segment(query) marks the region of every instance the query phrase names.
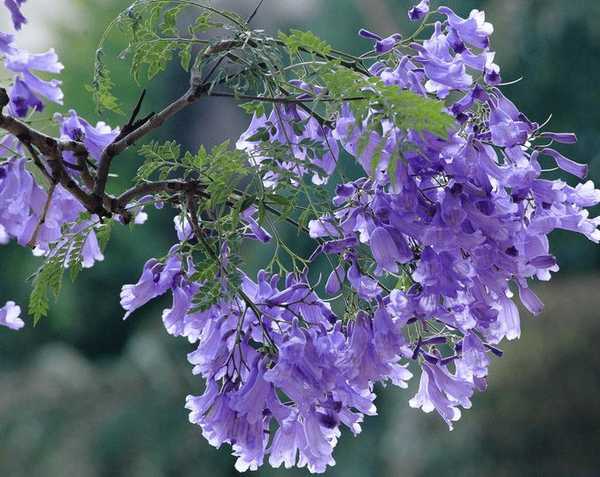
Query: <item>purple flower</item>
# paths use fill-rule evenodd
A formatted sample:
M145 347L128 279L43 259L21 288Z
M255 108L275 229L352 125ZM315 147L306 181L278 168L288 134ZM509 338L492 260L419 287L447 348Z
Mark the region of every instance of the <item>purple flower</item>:
M508 340L512 340L520 338L521 333L519 309L511 299L505 297L501 297L498 301L498 313L496 321L490 325L489 330L487 334L491 334L491 343L499 343L505 336Z
M256 207L250 207L241 213L241 219L250 227L251 233L246 236L264 243L266 243L270 241L272 237L264 228L260 226L253 216L259 211Z
M4 0L4 3L10 12L12 19L13 26L16 30L20 30L23 24L27 22L26 18L23 15L21 11L22 5L26 0Z
M268 117L254 115L247 131L243 133L237 142L235 147L248 153L251 164L258 166L266 160L273 160L286 174L294 185L309 171L313 171L312 183L320 185L325 183L333 172L337 163L339 153L338 146L329 127L322 125L313 117L305 111L291 104L283 106L276 106ZM262 142L283 145L289 150L291 157L273 158L267 157ZM273 188L280 182L281 175L271 170L263 178L264 187ZM308 92L304 96L314 90L314 96L320 95L320 90L302 82L295 82ZM309 149L303 144L307 143L320 143L322 152L318 152L313 148Z
M181 242L189 240L193 237L192 227L187 218L179 215L173 218L174 221L176 233L179 241Z
M450 52L450 47L446 35L442 33L442 28L441 23L437 22L431 39L424 41L422 45L415 43L410 46L420 54L414 59L423 65L428 81L428 91L437 93L441 97L446 97L450 89L465 90L471 86L473 82L472 78L466 71L465 61L458 55L452 56Z
M83 142L91 156L94 160L99 160L105 148L113 142L119 134L119 128L113 129L104 122L98 122L95 127L84 119L79 117L75 110L70 110L67 118L56 114L55 119L60 125L61 134L64 138Z
M531 132L533 132L533 126L522 113L520 113L513 103L496 90L494 97L490 101L491 112L489 122L492 140L496 145L509 148L518 145L522 145L526 143Z
M60 73L64 67L59 61L54 49L50 49L48 52L40 54L31 54L24 50L17 50L13 53L6 56L5 61L5 67L12 72L18 73L23 81L34 94L44 97L59 104L62 104L63 94L60 88L61 82L55 79L47 81L41 79L30 71L39 71L51 73Z
M267 405L267 401L273 392L273 387L270 383L266 381L264 375L266 371L266 361L257 359L252 367L250 374L244 384L239 390L232 394L234 400L231 407L237 412L239 417L247 420L251 423L256 423L264 418L264 410Z
M20 317L21 312L21 308L12 301L6 303L4 307L0 308L0 326L3 326L13 330L18 330L24 327L25 325L24 321Z
M414 408L420 408L427 413L436 410L446 422L451 430L453 429L452 421L457 421L461 416L459 405L465 408L470 408L470 403L469 399L473 392L472 384L461 378L450 375L446 370L439 366L424 362L422 369L421 379L418 391L414 398L409 401L409 405Z
M15 40L14 35L8 33L0 32L0 52L7 54L13 54L17 51L14 42Z
M546 148L542 150L542 153L551 157L555 160L558 167L563 170L581 179L585 178L588 174L588 166L586 165L577 163L567 158L555 150L550 148Z
M31 234L27 229L34 228L37 223L31 211L31 205L34 204L41 211L45 202L45 194L35 182L32 176L25 168L25 159L15 159L0 165L0 223L3 227L5 233L23 243L27 243Z
M543 304L537 296L531 289L526 286L519 284L519 296L523 304L532 314L536 315L540 313L543 309Z
M370 242L370 247L374 257L377 262L378 266L391 273L398 273L398 267L397 262L399 259L400 253L390 233L383 227L378 227L371 233Z
M542 132L539 136L546 138L546 137L552 140L562 144L575 144L577 141L577 136L573 133L562 133L546 132Z
M17 73L24 73L33 70L51 73L60 73L65 67L59 62L58 57L54 49L51 49L46 52L39 54L32 54L24 50L19 50L16 54L7 56L5 63L6 68Z
M567 188L566 191L569 202L570 202L580 207L592 207L598 205L600 202L600 190L596 189L594 184L592 181L588 181L583 184L579 184L574 188Z
M376 280L362 274L359 269L358 264L354 261L347 274L348 281L349 281L353 288L361 298L368 300L374 298L380 294L381 290Z
M422 19L429 13L430 9L430 0L421 0L419 3L411 8L408 13L408 16L411 21L418 21Z
M500 84L502 80L500 72L500 67L491 61L486 64L485 68L485 72L484 79L486 84L494 86Z
M172 253L168 257L164 265L155 259L150 259L144 266L142 274L138 282L134 285L124 285L120 294L122 307L126 312L123 319L128 318L134 311L153 299L165 293L172 287L174 278L181 270L181 260L177 254Z
M303 427L298 420L298 411L295 410L284 420L275 433L272 442L269 462L273 467L278 468L283 464L286 469L291 468L296 465L299 447L304 444L305 440Z
M451 110L454 115L458 117L468 110L474 105L476 101L484 101L488 99L488 95L484 89L480 85L476 84L471 91L462 98L452 105Z
M44 106L42 102L35 96L29 87L24 81L17 77L15 80L14 84L9 93L10 102L9 105L10 111L13 116L20 117L25 117L30 109L32 109L39 112L43 110Z
M360 389L369 389L373 382L391 380L394 384L403 388L407 387L406 381L413 376L404 366L399 365L399 354L404 343L402 334L395 330L390 318L385 309L380 308L373 321L363 313L359 313L354 322L349 337L349 344L344 358L341 362L342 366L347 366L348 370L346 374L351 384ZM387 340L396 342L397 348L393 351L388 346L380 347ZM381 335L382 328L394 333L387 337ZM377 335L375 335L375 321L377 321Z
M311 220L309 223L309 233L311 238L326 237L328 236L335 237L339 236L339 232L330 217L322 217L316 220Z
M487 350L479 338L474 333L468 333L462 341L461 350L461 357L455 363L457 370L457 375L468 381L473 382L477 378L485 378L488 373L488 367L490 363L490 359L487 355Z
M334 295L340 292L342 288L343 281L345 280L346 274L344 267L340 265L331 272L331 273L326 283L326 292L330 295Z
M359 30L359 35L364 38L373 40L375 43L375 51L381 54L386 53L390 51L401 41L402 37L400 34L394 34L385 38L381 38L383 37L364 29Z
M184 335L185 325L185 319L192 305L192 300L194 296L200 288L197 284L191 284L181 277L178 277L172 289L173 301L173 305L171 309L167 309L163 311L162 317L165 328L169 334L176 337Z
M439 7L438 12L447 16L448 22L451 28L455 30L460 38L466 43L479 48L487 48L489 45L489 37L494 32L493 25L485 21L485 12L477 10L472 10L468 18L464 19L455 14L449 7Z
M90 268L98 261L104 261L104 256L100 248L96 234L92 230L87 236L85 240L81 251L82 261L82 268Z
M66 225L73 224L68 227L71 232L76 233L81 231L91 224L85 222L75 225L81 213L85 210L81 203L70 194L61 186L56 186L42 224L41 219L47 199L47 193L38 186L34 188L31 214L27 223L18 240L22 246L30 243L37 228L38 233L35 242L34 254L45 255L51 251L51 244L60 242ZM97 244L88 242L84 257L86 266L95 261L94 256L98 255L100 259L103 258L97 249Z

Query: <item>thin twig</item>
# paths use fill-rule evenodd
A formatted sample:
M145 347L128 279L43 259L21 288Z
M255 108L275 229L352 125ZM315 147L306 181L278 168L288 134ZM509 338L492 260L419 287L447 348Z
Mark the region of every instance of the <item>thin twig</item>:
M264 0L260 0L259 2L252 13L247 17L246 22L247 24L251 23L253 19L254 19L258 12L264 2Z
M224 97L242 100L252 100L275 103L293 104L323 102L335 102L358 101L363 101L369 98L362 96L343 98L316 97L306 98L300 98L281 96L277 97L245 95L225 92L211 92L210 97Z
M47 195L47 199L43 209L42 213L30 240L29 239L28 246L35 249L37 241L41 228L44 224L52 201L53 196L56 186L56 182L51 182Z
M48 171L40 159L39 156L31 144L25 144L26 149L28 150L36 166L45 177L46 177L50 184L55 183L53 176Z
M126 207L127 205L144 196L159 193L168 193L191 192L201 195L204 189L202 184L196 181L192 181L186 182L178 180L166 180L162 181L144 183L131 188L123 193L115 199L115 208L120 209Z
M90 192L93 190L95 183L94 179L91 174L89 169L88 154L76 154L77 159L81 177L85 185Z

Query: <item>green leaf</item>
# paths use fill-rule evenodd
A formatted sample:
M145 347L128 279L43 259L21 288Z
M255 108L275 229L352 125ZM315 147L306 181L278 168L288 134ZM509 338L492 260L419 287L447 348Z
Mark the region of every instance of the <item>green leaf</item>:
M145 158L144 163L138 169L136 178L138 181L149 180L152 176L156 174L163 179L167 177L180 166L179 162L181 151L180 145L175 141L168 141L162 144L153 141L140 147L138 153Z
M178 4L180 5L172 6L164 12L163 20L160 26L160 30L164 35L168 35L172 36L177 35L178 31L177 26L177 19L180 14L187 6L183 4Z
M103 49L98 49L96 53L95 71L93 80L91 85L85 85L85 89L92 94L94 101L99 112L105 110L120 114L124 114L117 99L112 92L115 83L112 81L110 72L103 61Z
M259 117L265 115L265 106L263 102L257 101L250 102L244 103L239 106L248 114L254 114Z
M385 86L379 83L378 87L385 107L392 117L395 125L402 129L412 129L419 132L428 131L443 138L447 137L449 129L454 125L455 121L450 115L445 112L445 104L441 101L429 97L425 97L406 90L402 90L394 86Z
M292 29L289 36L281 32L279 34L279 39L286 45L291 55L297 55L300 51L304 51L324 56L326 56L330 54L332 50L331 46L326 42L318 37L313 33L309 31L304 31Z
M218 28L222 28L224 25L220 22L210 21L214 14L211 12L205 12L197 17L193 24L190 26L189 30L191 34L196 34L204 32L213 29Z
M110 240L112 232L113 222L112 220L106 220L103 224L96 228L95 232L99 245L101 251L104 252Z
M28 312L34 319L34 326L40 321L40 319L47 316L49 308L49 296L51 292L56 298L60 292L64 271L63 265L60 261L54 260L49 260L41 266L34 276L33 282L33 286L29 301Z

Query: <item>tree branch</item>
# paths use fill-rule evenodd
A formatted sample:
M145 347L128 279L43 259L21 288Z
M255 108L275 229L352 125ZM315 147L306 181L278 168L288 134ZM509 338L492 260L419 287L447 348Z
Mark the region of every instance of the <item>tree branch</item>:
M90 172L88 162L88 154L77 153L76 156L80 170L81 177L85 185L90 192L94 190L95 182Z
M179 112L195 102L208 92L208 87L205 85L192 84L186 93L165 108L159 113L152 116L142 125L128 134L124 137L108 146L104 151L101 157L98 169L94 193L95 197L103 197L105 190L108 176L113 158L121 153L147 134L163 125L169 119Z
M69 150L77 154L88 154L87 150L83 144L76 141L61 141L40 132L19 120L3 114L2 110L8 103L8 96L5 89L0 88L0 127L16 137L26 148L32 156L36 164L45 172L45 168L35 148L43 155L50 170L51 182L56 181L80 201L89 212L104 216L111 215L108 211L104 209L102 201L98 202L94 197L84 192L78 184L71 177L65 169L62 155L64 150Z
M144 183L131 188L120 195L115 200L115 208L120 209L124 208L129 204L138 199L146 195L161 193L173 193L182 192L203 194L204 186L199 181L192 181L186 182L178 180L166 180L162 181Z

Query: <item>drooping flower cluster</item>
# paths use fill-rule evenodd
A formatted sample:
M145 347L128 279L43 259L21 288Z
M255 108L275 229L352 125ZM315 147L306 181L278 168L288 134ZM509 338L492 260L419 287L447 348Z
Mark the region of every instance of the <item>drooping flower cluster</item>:
M333 450L344 427L359 434L364 417L375 414L375 385L389 383L404 388L415 371L420 377L418 391L408 404L425 412L437 411L451 429L476 392L485 390L491 355L501 356L500 341L519 338L522 328L514 294L532 314L540 313L543 305L530 286L531 279L548 280L559 267L550 251L548 235L557 228L579 233L598 243L600 219L590 217L587 208L600 204L600 193L590 181L572 186L561 180L545 178L545 162L583 180L588 168L563 156L552 144L573 144L574 134L548 132L527 117L502 93L500 71L489 45L492 26L477 9L464 19L445 6L433 11L429 0L423 0L408 12L409 19L432 27L431 37L421 42L396 34L385 37L363 29L358 35L374 44L364 58L375 59L359 72L371 81L356 98L333 98L325 85L292 79L287 86L297 93L286 98L271 97L272 111L257 113L237 143L258 175L258 194L206 180L163 180L179 213L174 222L178 241L163 260L148 259L137 283L122 286L121 302L126 318L153 299L171 292L173 305L161 314L168 334L185 338L197 348L187 356L193 370L206 384L203 395L186 398L191 420L213 446L231 445L240 471L255 470L267 460L274 467L307 467L310 472L323 472L334 463ZM0 244L12 239L32 247L36 254L50 256L73 236L85 236L80 252L83 268L103 258L95 232L99 218L88 210L42 165L44 184L31 172L38 159L15 137L6 134L0 142ZM44 108L43 100L62 102L59 80L44 81L33 72L58 73L63 68L53 50L35 56L16 47L13 35L0 33L0 52L7 70L14 74L5 113L19 119ZM360 113L351 101L364 101L378 85L442 101L453 126L444 134L398 126L377 104ZM62 162L74 184L92 190L82 172L100 161L104 151L121 133L102 122L94 126L71 110L67 116L55 115L62 142L75 141L86 149L85 155L62 150ZM295 266L285 277L262 270L254 281L241 267L231 245L248 239L287 250ZM317 189L333 176L343 151L365 170L361 178L338 182L328 213L317 213L308 195L297 204L277 192L308 185ZM311 257L299 257L280 240L278 229L265 229L264 211L286 215L273 204L314 213L307 225L287 214L288 221L316 241ZM144 205L162 206L163 196L143 181L143 195L132 207L137 223L145 221ZM228 192L222 202L225 220L209 208L198 213L195 192L209 202L208 191L220 188ZM0 309L0 326L21 329L20 308L12 301ZM311 266L324 256L331 267L322 290L310 280ZM5 0L17 30L25 21L19 9L24 0ZM203 155L184 157L198 169L184 176L202 177ZM327 100L327 119L305 105ZM172 167L161 178L171 178Z
M559 267L549 248L548 235L556 228L580 233L596 243L600 241L599 220L590 218L586 208L600 204L600 194L591 181L573 187L563 181L543 178L543 161L553 160L558 168L581 179L587 175L587 167L569 160L552 147L552 143L572 144L577 140L574 134L544 132L538 124L529 120L500 90L500 68L494 63L489 38L494 29L476 9L465 20L444 6L436 11L442 18L434 24L432 37L420 43L410 43L411 54L398 47L402 37L398 34L385 38L362 29L360 35L374 42L374 51L382 55L369 71L387 85L446 100L448 113L454 117L457 125L447 137L397 128L391 121L383 121L379 130L372 129L369 117L357 120L349 103L344 105L335 121L332 137L363 166L366 177L337 186L333 212L310 222L310 235L322 242L317 252L341 259L327 281L326 292L333 297L346 285L363 300L377 306L378 311L369 317L359 311L351 328L341 327L340 341L356 341L356 333L367 332L362 320L375 328L379 312L395 318L394 324L406 333L391 349L420 364L420 386L410 405L428 412L436 410L450 427L460 416L460 408L470 408L472 393L485 389L490 354L502 355L497 346L504 338L515 339L521 335L519 312L513 299L515 291L526 308L535 315L541 312L543 304L529 286L529 279L547 280ZM367 389L378 380L393 379L392 370L376 371L377 359L366 349L356 355L352 370L369 369ZM254 119L238 147L259 149L247 139L252 136L258 144L264 119ZM404 290L389 291L380 280L392 274L408 282ZM429 2L423 1L409 12L410 19L423 19L429 12ZM365 244L375 265L371 274L360 267ZM370 176L377 153L377 170ZM315 96L327 93L316 88ZM347 361L340 355L338 363Z
M280 278L260 271L257 282L243 275L240 298L222 301L203 311L194 311L193 298L202 285L189 282L189 276L195 271L178 256L178 247L174 247L164 263L150 260L137 284L124 286L121 298L127 315L150 300L171 290L174 305L163 312L163 323L171 335L185 337L198 348L188 356L194 373L206 379L206 390L202 396L189 396L187 402L191 421L201 426L203 434L212 445L231 444L238 459L236 466L239 471L254 470L262 464L266 454L273 466L307 466L311 472L321 472L334 463L332 453L342 425L358 434L363 416L375 414L373 383L389 381L402 387L412 375L399 360L411 354L402 330L407 318L401 316L400 308L387 306L381 301L373 319L362 312L351 323L343 324L332 311L330 305L319 299L304 277L286 276L284 289L279 289ZM279 428L270 440L268 433L273 420Z
M44 255L50 251L50 245L60 241L65 235L64 224L73 224L68 233L75 233L88 227L89 231L82 250L84 268L89 268L97 261L104 260L93 229L94 218L78 222L80 214L86 210L75 198L59 185L50 193L37 184L32 174L27 170L24 158L14 158L0 165L0 237L4 237L4 243L13 238L22 246L32 246L36 255Z

